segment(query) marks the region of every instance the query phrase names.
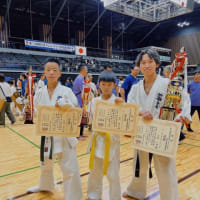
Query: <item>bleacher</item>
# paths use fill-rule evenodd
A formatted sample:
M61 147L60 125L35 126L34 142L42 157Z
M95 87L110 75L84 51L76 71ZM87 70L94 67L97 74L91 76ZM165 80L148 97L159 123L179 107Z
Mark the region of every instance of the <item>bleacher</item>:
M6 70L13 71L15 70L20 71L18 70L27 71L31 65L34 71L43 71L43 65L45 60L49 57L53 57L58 59L61 64L62 68L62 72L67 73L75 73L77 74L81 65L86 65L88 68L89 73L98 74L104 70L104 66L111 66L113 70L116 74L124 76L130 73L130 69L133 63L132 61L121 60L101 58L92 57L84 56L79 56L63 54L55 53L41 52L37 51L23 50L16 49L13 51L14 49L12 49L0 48L0 70Z

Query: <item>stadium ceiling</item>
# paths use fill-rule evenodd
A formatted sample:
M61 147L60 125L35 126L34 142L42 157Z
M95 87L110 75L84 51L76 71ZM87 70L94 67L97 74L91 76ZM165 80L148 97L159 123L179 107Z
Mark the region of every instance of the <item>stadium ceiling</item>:
M137 18L145 20L151 22L157 22L181 15L189 13L193 11L194 5L194 1L192 0L102 0L104 3L105 8L109 10L127 15Z
M119 39L122 34L126 34L133 38L137 43L142 45L143 41L147 39L150 34L156 32L155 37L161 36L165 39L166 35L176 31L180 28L177 24L186 20L193 26L199 26L200 22L200 4L194 2L193 11L183 15L180 10L181 16L173 17L169 17L162 21L153 19L152 16L148 16L153 20L142 19L142 17L131 16L122 12L116 12L109 10L104 7L104 3L100 0L0 0L0 14L6 17L10 15L20 15L25 17L29 17L31 13L33 19L38 18L38 23L40 23L40 18L45 18L50 21L53 27L59 22L76 24L76 25L81 27L85 26L86 35L87 37L92 36L95 40L96 34L91 34L94 29L100 29L104 31L110 31L110 35L115 33L115 37L113 34L113 43ZM164 7L169 5L169 0L159 0L165 2L161 7L158 3L153 6L148 2L158 2L158 0L119 0L128 4L139 5L138 2L143 2L145 7L143 11L141 10L142 13L146 13L147 18L147 11L155 14L154 8L163 11Z

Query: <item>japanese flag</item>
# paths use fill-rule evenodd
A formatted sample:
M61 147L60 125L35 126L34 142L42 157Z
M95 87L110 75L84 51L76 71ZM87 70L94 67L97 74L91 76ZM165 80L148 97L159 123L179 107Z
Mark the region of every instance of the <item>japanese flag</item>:
M86 48L87 47L77 46L75 48L75 54L77 55L81 55L86 56L87 55Z

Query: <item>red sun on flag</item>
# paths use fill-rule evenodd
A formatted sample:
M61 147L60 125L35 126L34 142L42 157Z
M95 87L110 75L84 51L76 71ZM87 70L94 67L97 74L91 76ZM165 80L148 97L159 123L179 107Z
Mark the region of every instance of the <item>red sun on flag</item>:
M83 54L84 50L81 48L79 48L79 53L82 54Z

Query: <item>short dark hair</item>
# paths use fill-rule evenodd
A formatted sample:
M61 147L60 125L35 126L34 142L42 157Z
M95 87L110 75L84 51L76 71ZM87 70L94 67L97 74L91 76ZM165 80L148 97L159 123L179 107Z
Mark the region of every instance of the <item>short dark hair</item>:
M58 59L54 58L47 58L44 63L44 67L48 62L52 62L58 64L58 65L60 69L60 63Z
M14 84L13 81L14 80L9 80L8 83L12 85Z
M26 79L26 75L23 73L19 75L24 77L24 79Z
M0 73L0 82L4 82L5 80L5 75L2 73Z
M142 50L139 54L136 59L136 65L139 66L140 66L140 63L142 59L143 55L147 54L148 56L156 62L156 64L160 65L160 57L158 53L157 52L157 51L150 49L145 49L147 50Z
M80 72L84 69L88 67L86 65L82 65L81 67L80 65Z
M105 71L107 68L113 69L111 68L113 67L109 65L105 65L104 68Z
M99 84L101 81L110 82L116 83L116 77L114 73L115 72L109 71L104 71L100 74L99 79Z
M136 65L132 65L131 68L132 70L136 68L137 67L139 66Z

